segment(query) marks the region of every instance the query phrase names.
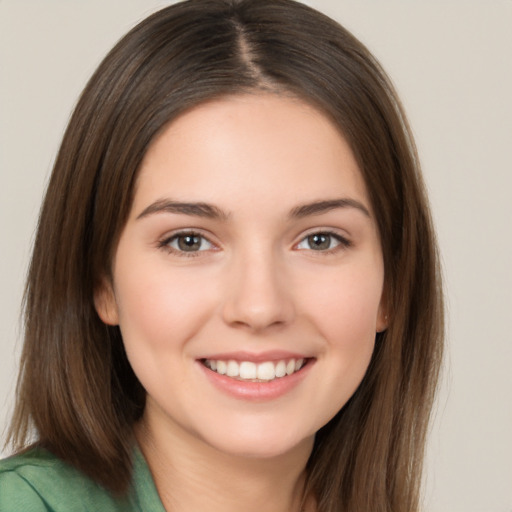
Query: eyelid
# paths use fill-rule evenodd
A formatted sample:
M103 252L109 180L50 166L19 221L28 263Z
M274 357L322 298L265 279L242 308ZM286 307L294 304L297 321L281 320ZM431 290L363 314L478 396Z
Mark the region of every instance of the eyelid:
M348 236L341 233L340 234L340 230L332 228L313 228L301 234L300 239L292 246L296 250L303 250L317 253L322 254L327 254L351 247L353 244ZM309 237L316 234L321 235L319 234L330 236L339 242L335 247L324 250L304 249L300 249L297 247Z
M220 245L212 240L214 237L204 233L203 229L189 228L181 228L166 234L159 239L157 243L157 247L180 256L192 257L201 255L201 253L220 250ZM343 249L348 248L354 244L347 235L340 233L341 230L333 228L326 228L316 227L301 233L299 240L293 244L293 249L298 250L305 250L322 254L328 254ZM181 236L188 236L199 236L206 241L212 247L195 251L185 251L174 248L170 246L171 241ZM335 239L338 243L335 247L323 250L305 249L298 249L298 245L305 241L308 237L316 234L321 234L329 236Z
M162 237L161 237L157 243L158 248L166 250L171 253L175 254L179 256L192 257L198 256L206 252L215 251L219 249L219 245L212 241L211 237L205 234L201 229L187 228L182 228L166 234ZM207 242L211 246L208 248L195 251L185 251L172 247L170 243L181 236L196 236L201 238Z

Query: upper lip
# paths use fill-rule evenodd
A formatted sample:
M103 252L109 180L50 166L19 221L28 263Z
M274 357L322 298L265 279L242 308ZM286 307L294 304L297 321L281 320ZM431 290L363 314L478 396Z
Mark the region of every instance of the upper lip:
M219 360L248 361L256 363L270 361L278 361L294 359L306 359L311 357L304 354L294 352L279 350L272 350L259 353L240 351L217 353L201 357L200 360Z

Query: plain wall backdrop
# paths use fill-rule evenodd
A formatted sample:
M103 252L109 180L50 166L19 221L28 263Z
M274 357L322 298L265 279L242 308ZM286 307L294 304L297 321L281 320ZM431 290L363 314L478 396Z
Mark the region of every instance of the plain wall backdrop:
M361 39L379 59L393 79L405 105L416 138L438 230L444 268L448 316L447 355L443 380L428 450L424 507L427 512L512 512L512 344L509 318L512 313L512 101L512 1L366 0L319 0L305 2L334 17ZM146 15L172 2L152 0L0 0L0 431L6 427L13 402L16 370L21 344L19 314L23 285L43 191L69 115L84 84L105 54L121 36Z

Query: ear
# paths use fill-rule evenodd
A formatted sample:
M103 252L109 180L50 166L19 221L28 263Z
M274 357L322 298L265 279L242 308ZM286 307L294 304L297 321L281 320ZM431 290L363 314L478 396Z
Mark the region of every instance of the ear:
M388 306L385 292L383 292L379 306L377 314L376 325L376 332L379 333L385 331L389 325Z
M112 284L110 279L103 277L100 282L96 287L94 294L94 303L97 314L105 324L114 326L119 324L119 319L118 308Z

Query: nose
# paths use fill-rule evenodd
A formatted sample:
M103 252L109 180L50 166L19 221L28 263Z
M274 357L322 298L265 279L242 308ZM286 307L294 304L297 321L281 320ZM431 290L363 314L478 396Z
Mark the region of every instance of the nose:
M228 283L222 310L223 320L233 327L240 327L256 332L260 332L269 328L287 325L293 320L295 313L291 284L287 278L287 273L278 257L267 251L260 250L239 255L232 263L229 270L230 276Z

